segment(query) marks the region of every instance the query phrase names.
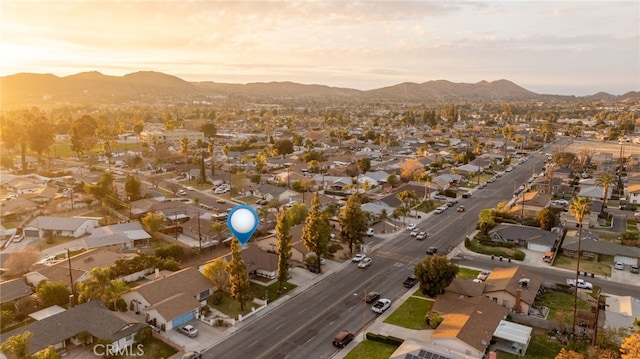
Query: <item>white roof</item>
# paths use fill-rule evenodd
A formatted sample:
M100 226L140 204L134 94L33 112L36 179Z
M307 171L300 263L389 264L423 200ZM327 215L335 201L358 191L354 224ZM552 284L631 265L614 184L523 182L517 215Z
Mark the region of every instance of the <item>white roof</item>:
M494 337L500 338L511 342L526 345L528 344L530 339L533 328L515 323L501 320L494 333Z
M36 312L29 314L29 318L30 317L38 321L59 313L64 312L66 309L57 305L53 305L53 306L48 307Z

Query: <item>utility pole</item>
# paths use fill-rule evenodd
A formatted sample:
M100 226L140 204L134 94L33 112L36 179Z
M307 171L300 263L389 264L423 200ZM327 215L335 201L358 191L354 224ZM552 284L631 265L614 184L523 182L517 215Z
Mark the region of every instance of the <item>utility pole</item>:
M362 301L363 301L363 325L362 329L363 335L363 341L366 341L366 329L365 331L366 323L366 304L367 292L366 287L365 289Z
M198 232L199 240L199 250L201 254L202 248L202 239L200 223L200 214L198 210L197 215Z
M68 270L69 272L70 283L71 293L71 298L70 305L71 307L75 306L76 299L76 295L73 280L72 270L71 266L70 255L70 251L67 247Z

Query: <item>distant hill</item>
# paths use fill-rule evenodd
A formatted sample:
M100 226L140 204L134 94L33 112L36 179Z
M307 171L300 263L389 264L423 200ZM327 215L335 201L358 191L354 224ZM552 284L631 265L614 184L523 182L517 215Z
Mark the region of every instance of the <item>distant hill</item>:
M144 101L151 104L155 101L195 99L203 100L210 96L237 96L251 98L290 99L339 99L361 101L416 101L424 103L433 102L478 101L519 101L552 100L563 101L590 100L607 102L640 100L640 93L635 91L619 96L603 93L583 97L548 95L541 95L525 89L508 80L482 81L475 83L455 83L444 80L430 81L418 84L409 82L367 91L318 85L308 85L290 82L279 82L234 84L211 82L187 82L175 76L151 71L142 71L119 77L105 75L99 72L86 72L64 77L60 77L50 74L21 73L0 78L1 100L4 107L70 103L122 103Z

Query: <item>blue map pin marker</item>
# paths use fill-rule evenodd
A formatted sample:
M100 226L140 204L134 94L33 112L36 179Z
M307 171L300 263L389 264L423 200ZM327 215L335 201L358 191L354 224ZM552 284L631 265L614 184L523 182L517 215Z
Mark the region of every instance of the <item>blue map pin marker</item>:
M231 209L228 215L227 222L228 227L232 234L237 238L240 243L244 246L256 230L259 223L259 219L257 211L253 207L246 205L238 205Z

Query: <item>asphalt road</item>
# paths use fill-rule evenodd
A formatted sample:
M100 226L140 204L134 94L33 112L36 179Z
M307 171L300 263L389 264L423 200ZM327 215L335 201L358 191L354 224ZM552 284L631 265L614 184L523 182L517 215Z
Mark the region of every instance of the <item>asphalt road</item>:
M420 220L417 226L431 234L427 240L418 241L405 230L385 240L375 236L367 239L367 246L374 263L367 269L359 269L354 263L335 273L261 317L250 318L248 322L234 334L204 353L204 358L328 358L338 350L331 345L331 340L338 331L345 329L357 333L376 317L368 305L363 305L362 298L365 292L373 290L392 300L391 311L398 304L393 302L407 290L402 285L402 281L411 273L415 264L423 259L427 248L431 246L437 246L440 252L446 252L448 248L457 246L468 235L472 233L480 210L493 207L502 201L511 199L514 187L526 182L533 172L541 170L544 159L543 154L536 154L525 163L516 167L512 172L504 173L497 181L478 191L471 198L458 200L467 209L463 212L455 212L455 205L440 215L432 214ZM454 258L456 264L491 270L496 266L506 266L518 264L492 260L483 256L461 255ZM640 295L640 289L600 278L589 279L611 294ZM528 267L532 272L542 275L546 280L564 282L568 274L541 267Z

